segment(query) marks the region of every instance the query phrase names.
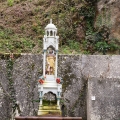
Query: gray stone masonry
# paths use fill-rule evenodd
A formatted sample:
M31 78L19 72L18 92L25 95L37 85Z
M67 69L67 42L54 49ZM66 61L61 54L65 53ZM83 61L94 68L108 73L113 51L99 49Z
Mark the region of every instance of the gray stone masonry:
M120 120L120 79L114 78L90 78L88 81L88 96L87 101L88 99L87 103L88 113L87 111L88 119L86 120ZM92 97L95 96L95 100L92 100Z
M104 55L58 55L58 76L63 78L63 88L61 104L61 108L63 112L63 116L81 117L85 120L120 120L120 62L120 56L115 55L111 56L107 55L103 56ZM36 116L37 114L38 106L39 102L38 83L39 76L43 75L42 74L43 60L43 56L38 54L37 55L33 54L23 54L16 56L15 54L13 59L11 63L8 56L7 58L0 56L0 120L12 120L16 116ZM95 100L92 100L92 96L94 98L95 95Z

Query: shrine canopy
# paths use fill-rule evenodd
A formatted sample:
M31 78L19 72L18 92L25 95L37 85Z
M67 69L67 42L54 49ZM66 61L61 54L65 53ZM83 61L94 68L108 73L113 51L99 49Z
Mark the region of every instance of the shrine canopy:
M50 37L51 36L56 36L57 32L57 30L56 26L52 23L52 19L50 19L50 23L45 27L45 34Z

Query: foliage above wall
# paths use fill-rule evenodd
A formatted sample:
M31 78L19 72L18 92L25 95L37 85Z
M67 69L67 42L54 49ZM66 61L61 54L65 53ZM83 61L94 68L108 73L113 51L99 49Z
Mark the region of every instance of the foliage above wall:
M118 43L116 39L110 38L110 27L107 21L106 24L101 24L101 20L102 22L103 23L103 18L105 19L104 20L109 21L111 12L108 13L106 9L103 10L102 14L98 14L97 5L98 0L51 0L47 1L43 0L34 0L36 1L28 0L7 0L5 1L0 1L0 14L1 18L0 27L0 52L5 53L15 52L20 53L41 53L42 51L42 39L44 34L44 30L45 26L49 23L49 19L51 18L53 19L53 23L57 26L58 30L58 34L60 37L60 53L65 54L84 54L93 54L97 52L99 53L97 54L103 53L101 54L106 54L110 51L113 55L114 51L116 51L120 49L118 46Z

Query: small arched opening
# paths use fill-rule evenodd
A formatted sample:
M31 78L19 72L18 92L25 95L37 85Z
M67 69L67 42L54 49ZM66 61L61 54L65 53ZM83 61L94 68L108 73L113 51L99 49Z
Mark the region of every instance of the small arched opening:
M53 31L51 30L50 32L50 36L53 36Z
M49 92L44 94L43 99L43 105L46 106L50 106L57 105L57 99L56 94L52 93L54 92L49 91Z
M47 31L47 36L49 36L49 31Z

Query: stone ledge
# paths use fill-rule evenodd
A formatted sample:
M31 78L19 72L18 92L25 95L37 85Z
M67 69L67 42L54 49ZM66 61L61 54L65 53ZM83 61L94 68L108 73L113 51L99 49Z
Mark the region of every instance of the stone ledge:
M82 117L16 117L15 120L82 120Z

